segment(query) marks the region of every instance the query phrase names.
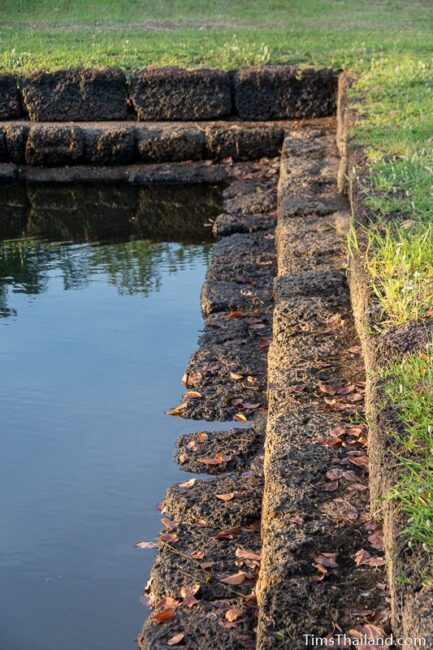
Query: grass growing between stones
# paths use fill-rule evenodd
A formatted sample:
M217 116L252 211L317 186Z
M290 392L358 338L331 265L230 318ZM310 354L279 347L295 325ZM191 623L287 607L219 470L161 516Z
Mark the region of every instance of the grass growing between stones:
M392 404L396 406L399 418L404 429L404 435L397 436L400 449L398 460L401 470L401 480L389 496L399 504L406 516L407 522L405 533L410 539L420 543L429 557L429 579L432 580L433 572L433 347L431 344L425 353L407 357L382 373L385 393Z

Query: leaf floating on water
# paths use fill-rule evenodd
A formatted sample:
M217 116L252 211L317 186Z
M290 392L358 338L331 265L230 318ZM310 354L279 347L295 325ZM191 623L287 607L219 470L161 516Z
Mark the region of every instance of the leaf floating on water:
M134 546L135 548L146 549L152 549L157 547L158 545L156 542L142 541L135 543Z
M178 485L181 488L190 488L194 486L196 484L197 480L198 479L193 478L189 480Z
M231 622L235 621L241 617L243 612L240 608L232 608L227 610L225 614L225 619L226 617L227 621Z
M234 415L234 420L245 423L248 421L246 415L240 412Z
M166 412L167 415L177 416L181 414L181 412L187 408L188 404L185 402L167 411Z
M178 633L173 636L167 641L167 645L171 646L175 646L177 645L184 639L185 635L182 633Z

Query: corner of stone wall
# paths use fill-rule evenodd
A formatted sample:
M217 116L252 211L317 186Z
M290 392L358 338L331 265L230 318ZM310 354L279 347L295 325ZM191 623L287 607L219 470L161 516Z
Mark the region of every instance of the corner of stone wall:
M362 150L353 143L352 136L358 117L350 106L348 91L353 81L347 73L343 73L339 78L337 117L337 143L341 157L338 180L340 192L348 196L350 207L351 232L357 235L360 246L349 247L349 282L352 306L356 325L363 349L367 376L366 395L366 413L369 425L369 455L371 512L383 521L385 553L391 600L391 619L394 637L425 638L425 647L433 648L433 586L423 585L422 574L424 552L415 545L410 548L403 533L406 523L403 515L394 502L386 497L398 481L398 469L395 462L396 442L394 435L401 425L392 406L387 401L379 378L380 370L387 365L421 349L432 336L433 326L423 323L409 323L380 332L377 327L379 316L378 309L365 263L365 249L363 245L363 226L369 221L370 213L363 200L362 180L367 173L367 162ZM409 581L402 579L409 576Z

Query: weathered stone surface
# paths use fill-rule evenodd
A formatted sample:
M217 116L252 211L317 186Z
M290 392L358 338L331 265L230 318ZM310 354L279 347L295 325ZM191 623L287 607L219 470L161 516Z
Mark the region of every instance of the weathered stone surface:
M213 224L212 230L214 235L218 237L225 237L237 233L254 233L254 232L270 230L274 228L276 221L274 216L266 214L246 215L235 215L224 213L218 215Z
M232 103L230 81L228 73L215 70L202 69L189 71L175 67L165 68L148 67L137 73L131 81L131 100L140 120L202 120L222 117L228 115L232 112Z
M146 127L137 127L137 145L139 157L143 162L178 162L190 160L201 160L204 156L204 147L205 139L203 130L195 126L190 125L187 127L172 126L168 128Z
M0 127L4 134L7 160L19 164L25 162L25 149L29 127L28 125L22 123L18 124L10 124Z
M84 138L84 145L83 160L86 162L101 165L116 165L129 164L135 160L135 131L133 127L117 127L113 128L96 128L92 129L88 128L82 130Z
M292 119L322 117L334 114L336 109L337 76L331 69L316 70L310 69L300 70L291 66L281 65L271 65L258 68L245 68L236 72L234 76L234 100L237 113L242 119L263 120L288 118Z
M279 127L245 127L238 125L228 129L227 126L212 125L206 128L206 154L209 159L223 159L230 156L234 160L255 160L265 157L273 157L277 156L282 145L284 134L284 130Z
M25 154L25 160L27 164L38 166L62 166L76 163L81 160L83 152L83 140L82 133L79 127L71 126L65 126L61 128L57 126L35 125L30 128L26 145Z
M11 74L0 74L0 120L9 119L18 117L23 114L21 103L16 77Z
M123 72L117 68L109 68L102 70L87 68L61 70L54 72L36 72L24 80L22 92L24 104L32 121L58 121L121 120L127 118L127 89L126 78Z

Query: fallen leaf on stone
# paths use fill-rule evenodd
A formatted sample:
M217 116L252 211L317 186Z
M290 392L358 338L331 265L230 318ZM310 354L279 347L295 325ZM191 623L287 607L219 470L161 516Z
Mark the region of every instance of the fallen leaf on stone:
M337 468L329 470L326 474L326 476L331 482L336 481L337 481L342 478L344 473L343 470L342 470L338 468Z
M325 567L330 568L334 568L338 567L337 559L337 553L330 553L324 552L318 554L314 557L314 561L319 564L323 565Z
M158 539L163 542L171 544L178 543L179 539L178 535L173 533L160 533Z
M189 456L186 452L182 452L179 456L179 461L182 465L183 464L189 460Z
M330 384L320 383L318 385L319 390L324 393L328 395L333 396L337 393L338 389L337 385Z
M353 557L354 557L355 565L360 566L366 563L366 562L371 556L369 552L362 548L361 549L357 551Z
M235 622L231 622L222 620L219 620L218 623L220 626L228 629L235 628L239 627L238 626Z
M208 434L205 432L199 432L197 435L197 440L201 442L203 442L207 440L208 438Z
M202 395L200 392L192 390L191 390L184 392L184 397L186 398L190 398L194 399L197 398L197 399L202 397Z
M336 393L340 395L348 395L356 390L356 388L355 384L351 384L346 386L340 387L337 389Z
M355 465L362 468L367 468L369 460L367 456L352 456L348 458L350 462Z
M234 499L236 495L236 492L230 492L232 493L222 494L215 494L216 498L225 502L230 501Z
M219 582L230 585L241 585L249 576L248 574L242 571L232 575L224 576L219 578Z
M352 347L348 349L348 352L352 354L361 354L362 350L361 346L352 346Z
M348 470L343 472L343 478L347 480L348 481L354 482L358 481L358 477L356 473L352 470Z
M235 554L237 558L242 559L251 560L259 562L261 561L261 555L256 553L256 552L245 549L238 547L235 552Z
M220 465L231 460L231 456L218 451L214 456L210 457L201 457L196 460L202 464L209 465Z
M225 614L225 618L230 622L236 621L238 619L242 616L242 610L239 608L232 608L227 610Z
M165 508L165 503L163 500L162 502L158 502L155 507L161 512L164 512Z
M237 381L243 379L243 375L234 372L230 372L230 379Z
M144 541L140 541L135 544L134 547L142 549L152 549L157 547L158 546L157 543L153 542Z
M157 609L175 609L180 605L180 601L170 596L166 596L158 601L155 605Z
M198 480L194 478L179 484L179 487L182 488L190 488L194 486L196 483L197 481Z
M204 562L200 562L200 565L202 569L208 569L214 566L217 563L214 561L206 561Z
M176 528L178 524L175 522L166 517L163 517L161 520L164 526L170 530L172 530Z
M207 527L207 521L201 518L197 518L194 523L198 526L205 527Z
M302 519L304 518L299 515L293 515L289 520L290 522L296 525L302 525L304 520Z
M346 433L346 427L344 426L340 426L329 431L329 435L332 437L336 437L336 438L340 437Z
M377 568L381 567L385 565L385 559L382 557L372 557L364 563L371 567L376 568Z
M192 440L188 442L187 447L189 450L196 451L198 450L198 445L196 440Z
M368 490L368 486L360 483L352 483L346 488L349 490L354 491L363 492Z
M199 603L198 598L195 598L195 594L199 591L200 585L195 584L190 587L181 587L181 596L185 605L190 608Z
M175 646L179 644L184 638L185 635L182 633L178 633L173 636L167 641L167 645L171 646Z
M373 548L377 549L375 550L383 551L384 546L383 535L380 531L378 531L369 536L368 539Z
M352 402L350 403L355 403L363 401L364 397L362 394L358 393L353 393L347 396L347 401Z
M230 528L224 529L213 535L213 538L218 539L230 539L234 536L239 534L241 532L241 528L240 526L236 526Z
M231 319L239 318L243 318L244 317L244 313L242 311L238 310L237 310L229 313L228 317Z
M358 510L348 502L340 498L336 498L333 502L335 509L335 514L339 517L345 520L352 521L356 521L358 517Z
M174 416L178 416L181 412L187 408L188 404L185 402L167 411L166 410L166 414Z
M385 638L386 634L382 627L370 624L365 624L356 626L348 631L348 635L364 641L364 639L368 642L368 646L375 645L373 642L379 639Z
M247 422L247 417L242 413L236 413L234 416L234 420L241 422Z
M162 624L160 623L164 623L168 622L173 619L173 618L175 614L175 610L170 608L171 609L165 609L155 613L152 615L152 619L156 622Z
M320 563L315 563L314 566L319 572L322 575L316 577L315 579L318 581L322 581L327 573L328 575L328 571L325 567L325 566Z
M333 480L335 481L331 481L318 484L317 486L321 491L332 492L337 490L339 486L339 481L337 480Z
M346 427L346 431L348 435L352 435L357 437L361 435L362 433L366 433L368 429L367 429L366 425L351 425Z

